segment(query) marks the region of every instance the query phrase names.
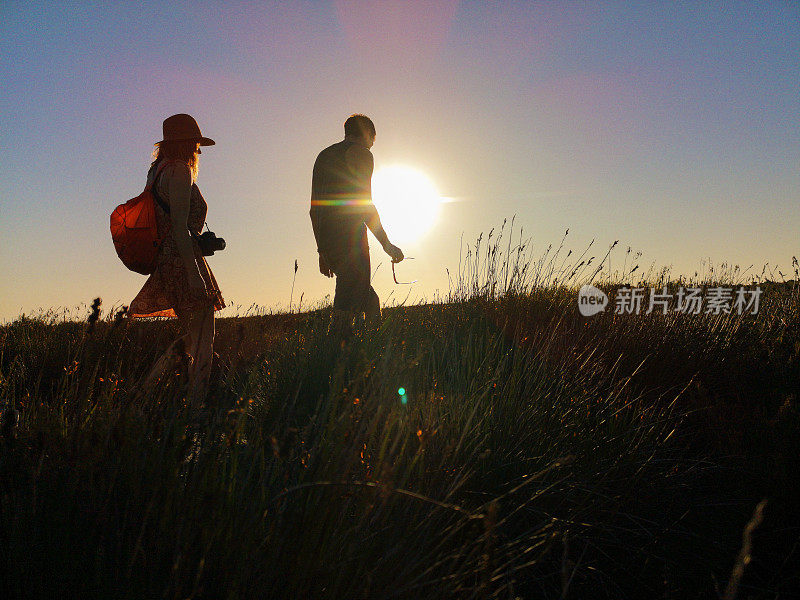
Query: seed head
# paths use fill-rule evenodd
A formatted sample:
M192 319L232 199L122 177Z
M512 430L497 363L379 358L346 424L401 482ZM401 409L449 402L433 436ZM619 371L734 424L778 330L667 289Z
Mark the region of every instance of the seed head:
M100 297L96 297L92 303L91 308L92 311L88 318L89 331L91 332L94 328L100 316L101 311L100 307L102 303L102 299Z

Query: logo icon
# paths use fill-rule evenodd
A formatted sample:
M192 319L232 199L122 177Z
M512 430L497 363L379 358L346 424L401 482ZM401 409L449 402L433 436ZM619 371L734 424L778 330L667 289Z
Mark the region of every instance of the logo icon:
M589 317L604 311L609 302L608 297L603 291L593 286L587 284L580 288L578 296L578 305L579 311L584 317Z

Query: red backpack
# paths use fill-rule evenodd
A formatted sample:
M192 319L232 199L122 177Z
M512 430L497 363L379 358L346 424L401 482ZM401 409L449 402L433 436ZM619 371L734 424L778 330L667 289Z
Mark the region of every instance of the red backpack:
M155 208L155 198L152 190L164 165L163 163L157 171L151 183L147 185L141 194L116 207L110 217L110 227L112 238L117 254L127 268L135 272L146 275L153 273L157 256L162 242L158 235Z

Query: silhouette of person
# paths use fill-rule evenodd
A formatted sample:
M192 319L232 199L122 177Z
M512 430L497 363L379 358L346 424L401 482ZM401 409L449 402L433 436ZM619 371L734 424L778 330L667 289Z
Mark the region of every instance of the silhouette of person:
M317 245L320 272L327 277L336 277L333 321L352 324L354 318L363 312L368 322L378 322L381 316L380 301L370 282L370 257L366 231L368 227L394 263L404 259L403 252L389 241L371 197L371 180L374 164L370 149L374 143L376 134L373 122L366 115L354 114L344 122L345 139L322 150L316 159L313 170L310 216Z
M196 121L188 114L177 114L163 120L163 141L156 143L155 157L148 174L148 180L159 199L156 203L156 218L159 236L163 241L157 257L155 269L130 305L130 317L177 317L185 334L173 343L156 363L145 380L145 388L152 385L184 354L190 356L189 375L189 397L198 404L204 401L207 392L213 357L214 311L224 309L225 303L215 279L194 236L199 234L206 218L207 205L195 182L197 176L200 147L214 145L214 141L203 136Z

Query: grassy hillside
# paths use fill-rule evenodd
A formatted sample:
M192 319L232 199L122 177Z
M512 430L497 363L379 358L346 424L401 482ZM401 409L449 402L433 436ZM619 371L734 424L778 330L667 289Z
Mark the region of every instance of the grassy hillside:
M575 289L549 278L545 285L513 285L520 268L471 278L501 282L502 293L484 284L461 286L450 302L388 309L379 331L360 330L344 344L326 334L329 311L219 319L213 389L206 411L186 406L181 368L146 395L136 394L138 380L177 334L175 323L133 323L110 316L93 324L25 317L0 328L2 405L20 411L18 427L5 417L0 458L0 582L2 597L227 598L685 598L726 597L785 598L798 591L798 473L800 450L800 300L795 285L765 286L758 315L616 315L611 311L587 319L578 314Z

